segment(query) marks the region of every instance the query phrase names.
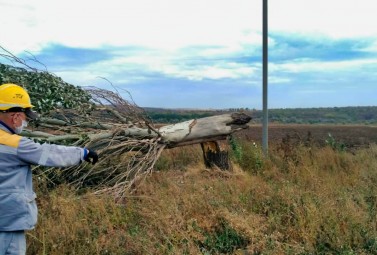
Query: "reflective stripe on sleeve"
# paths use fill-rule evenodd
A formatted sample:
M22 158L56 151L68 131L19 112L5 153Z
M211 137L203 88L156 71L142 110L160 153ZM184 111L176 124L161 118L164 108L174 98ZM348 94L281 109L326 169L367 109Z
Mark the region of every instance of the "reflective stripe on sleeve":
M40 158L38 162L39 165L45 165L49 157L49 148L46 146L42 146L42 153Z

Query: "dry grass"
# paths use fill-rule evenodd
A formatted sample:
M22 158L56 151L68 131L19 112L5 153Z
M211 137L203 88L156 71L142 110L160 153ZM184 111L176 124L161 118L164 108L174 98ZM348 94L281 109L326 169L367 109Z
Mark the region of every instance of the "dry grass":
M28 232L29 254L234 254L377 254L377 145L351 153L335 151L329 147L321 148L298 146L289 149L279 146L271 149L269 160L261 158L260 150L249 143L236 143L242 154L233 155L233 172L204 169L199 146L166 150L156 166L158 170L139 183L136 193L128 196L124 201L114 201L110 198L87 195L78 196L66 186L47 192L40 186L38 191L40 212L39 223L35 230Z

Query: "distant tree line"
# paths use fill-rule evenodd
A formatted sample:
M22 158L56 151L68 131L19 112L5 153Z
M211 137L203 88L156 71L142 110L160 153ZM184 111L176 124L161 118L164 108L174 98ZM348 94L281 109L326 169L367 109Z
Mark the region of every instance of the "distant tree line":
M311 124L377 124L377 106L362 106L358 107L339 107L317 108L303 108L281 109L269 109L269 121L274 123ZM247 113L253 118L252 123L262 123L263 111L259 110L244 108L236 108L221 110L176 110L172 109L166 110L150 108L146 109L147 113L154 122L159 123L176 123L191 119L206 117L224 113L227 112L236 112L238 111Z
M370 106L368 107L343 107L321 108L307 108L285 109L273 109L269 110L269 120L272 122L282 123L323 124L332 124L330 123L339 124L377 124L377 106ZM262 119L262 111L255 111L255 119Z

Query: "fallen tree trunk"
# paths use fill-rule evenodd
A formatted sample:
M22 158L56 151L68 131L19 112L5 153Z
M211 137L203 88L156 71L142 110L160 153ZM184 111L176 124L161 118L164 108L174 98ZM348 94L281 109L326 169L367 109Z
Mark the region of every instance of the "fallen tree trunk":
M162 142L166 143L168 148L192 144L196 144L208 141L220 140L225 139L229 135L234 132L247 128L247 124L251 119L251 117L242 113L233 113L231 114L226 114L203 118L191 120L175 124L162 127L159 130L162 138Z
M68 123L60 120L46 119L46 123L51 125L79 127L88 127L102 129L107 126L107 131L97 132L90 132L85 134L89 141L86 145L93 145L93 142L100 140L114 138L115 136L120 137L124 136L142 139L160 137L160 143L164 143L169 148L193 144L197 144L208 141L222 140L232 133L247 128L247 124L252 118L244 113L231 113L186 121L171 125L167 125L153 130L145 128L132 127L125 125L113 125L113 131L108 128L112 125L98 123L91 125L79 123ZM46 132L26 130L23 135L49 142L55 142L65 140L79 140L83 138L82 134L72 134L54 135ZM104 147L106 144L102 144Z

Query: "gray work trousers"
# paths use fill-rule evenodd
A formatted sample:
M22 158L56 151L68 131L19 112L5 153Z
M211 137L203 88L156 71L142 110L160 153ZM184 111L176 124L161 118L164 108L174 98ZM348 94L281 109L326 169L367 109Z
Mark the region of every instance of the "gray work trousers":
M25 255L26 253L26 243L25 232L23 231L0 231L0 255Z

